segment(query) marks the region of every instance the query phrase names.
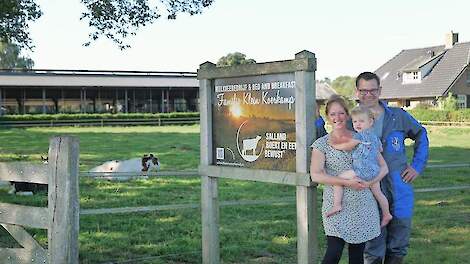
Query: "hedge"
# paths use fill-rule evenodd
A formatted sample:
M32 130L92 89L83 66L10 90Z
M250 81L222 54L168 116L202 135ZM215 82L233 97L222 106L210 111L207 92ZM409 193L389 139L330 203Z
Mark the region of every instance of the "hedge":
M162 118L160 119L169 118L199 118L199 112L175 112L173 113L157 113L153 114L149 113L130 113L126 114L122 113L116 114L57 114L37 114L33 115L29 114L21 115L8 115L0 116L0 121L25 121L48 120L67 120L90 119L153 119Z
M415 109L407 111L418 120L423 121L438 121L459 122L470 122L470 109L465 109L450 111L444 110L422 109Z
M199 118L199 112L175 112L173 113L158 113L152 114L148 113L108 114L44 114L31 115L29 114L23 115L8 115L0 116L0 121L6 121L51 120L66 120L89 119L135 119L178 118ZM452 111L427 109L415 109L407 111L418 120L423 121L438 121L461 122L470 122L470 109L464 109Z

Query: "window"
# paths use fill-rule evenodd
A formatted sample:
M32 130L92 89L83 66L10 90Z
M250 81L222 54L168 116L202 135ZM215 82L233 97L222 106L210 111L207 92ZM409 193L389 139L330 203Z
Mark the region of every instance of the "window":
M403 73L403 79L402 83L405 84L420 83L421 81L421 72L417 71L413 71L411 72L407 72Z
M460 109L467 108L467 95L457 95L457 107Z

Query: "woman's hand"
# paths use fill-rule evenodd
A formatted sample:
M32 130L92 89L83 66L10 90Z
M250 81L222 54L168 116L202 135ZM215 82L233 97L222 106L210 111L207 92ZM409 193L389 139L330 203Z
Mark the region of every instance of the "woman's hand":
M363 181L363 182L366 187L366 188L370 188L372 185L373 184L375 183L372 181Z
M368 184L359 178L358 177L354 177L356 178L346 180L345 186L349 187L355 190L362 190L370 187L366 185Z

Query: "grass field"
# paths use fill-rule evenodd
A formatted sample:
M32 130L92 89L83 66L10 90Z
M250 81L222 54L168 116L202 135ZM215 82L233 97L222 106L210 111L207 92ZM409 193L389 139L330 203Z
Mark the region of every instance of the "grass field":
M199 161L199 126L157 127L144 127L83 127L35 128L0 130L0 161L24 159L40 162L40 155L47 155L50 137L57 135L71 135L80 138L80 170L87 170L108 160L119 160L140 157L144 154L152 153L157 154L162 161L162 170L180 170L197 168Z
M104 215L83 215L80 220L80 259L82 263L201 263L201 237L200 212L198 208L141 213ZM111 159L127 159L151 152L159 155L163 170L195 169L199 161L199 126L194 126L175 127L67 128L37 128L0 130L0 161L8 161L22 159L39 162L39 156L47 153L48 138L55 135L69 134L80 138L80 170L86 170ZM219 184L219 201L274 200L280 199L286 202L263 205L223 206L220 210L220 224L221 256L224 263L296 263L296 229L295 188L281 185L220 179ZM417 193L410 253L406 263L464 263L470 259L470 189L435 192ZM102 180L80 179L80 209L200 203L200 181L198 177L166 177L124 182L111 182ZM469 163L470 149L469 128L447 128L430 127L428 131L431 143L430 164ZM428 169L415 184L415 188L425 188L470 185L470 167L447 169ZM45 194L29 197L13 196L6 194L6 190L0 190L0 201L31 205L46 205L47 199ZM15 244L0 227L0 246L11 246ZM44 230L30 230L44 246L47 240ZM320 225L318 232L320 255L324 252L323 230ZM133 262L124 262L131 258Z

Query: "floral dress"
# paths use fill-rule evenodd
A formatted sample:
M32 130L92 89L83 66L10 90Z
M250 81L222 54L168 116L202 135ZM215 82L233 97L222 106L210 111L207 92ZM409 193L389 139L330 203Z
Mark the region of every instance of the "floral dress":
M333 187L325 184L323 192L322 214L324 230L327 236L332 236L341 238L351 244L356 244L366 242L380 235L380 220L378 208L376 201L370 189L366 189L357 191L345 186L342 201L342 210L330 217L326 217L326 213L333 207ZM352 156L350 151L346 151L336 150L328 144L329 134L316 140L311 147L325 154L325 169L326 173L332 176L336 176L346 170L352 169Z
M368 129L366 130L355 134L354 138L362 142L352 150L353 166L354 171L358 176L358 177L366 181L370 181L374 179L379 174L380 168L377 157L380 152L382 145L378 137L374 134L372 130Z

